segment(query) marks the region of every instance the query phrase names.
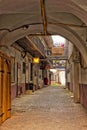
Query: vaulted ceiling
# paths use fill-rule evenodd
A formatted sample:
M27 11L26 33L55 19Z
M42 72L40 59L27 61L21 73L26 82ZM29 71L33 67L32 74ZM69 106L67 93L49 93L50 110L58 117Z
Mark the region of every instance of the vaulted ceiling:
M39 32L37 30L37 33L41 33L40 32L44 34L45 33L49 33L49 30L50 26L56 24L60 26L80 26L87 24L87 12L86 14L87 8L87 1L85 0L31 0L33 1L29 0L0 0L0 30L6 29L10 31L17 29L24 25L29 25L34 27L37 28L36 26L39 26L40 30ZM30 29L31 31L31 28ZM34 34L34 31L33 32ZM35 32L36 34L36 31Z

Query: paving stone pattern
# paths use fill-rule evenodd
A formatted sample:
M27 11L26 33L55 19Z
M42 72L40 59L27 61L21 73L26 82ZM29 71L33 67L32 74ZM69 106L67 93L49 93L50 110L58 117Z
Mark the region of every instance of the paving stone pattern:
M59 87L55 86L57 87L48 87L38 90L33 94L29 95L22 95L21 97L17 98L12 101L12 116L11 118L6 120L0 127L0 130L87 130L87 111L83 106L79 104L75 104L73 100L73 94L68 91L69 90L62 88L64 87Z

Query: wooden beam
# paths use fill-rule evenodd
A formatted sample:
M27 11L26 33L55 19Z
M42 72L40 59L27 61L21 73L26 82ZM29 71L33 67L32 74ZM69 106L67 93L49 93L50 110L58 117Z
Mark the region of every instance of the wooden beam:
M46 35L47 33L47 21L46 17L45 4L45 0L40 0L41 2L41 11L43 23L44 34Z
M54 33L50 34L46 33L48 34L38 33L31 33L27 35L30 36L46 36L57 35L55 34L57 33L53 34Z
M31 43L35 50L36 50L44 57L45 56L42 52L34 43L27 35L26 38L30 43Z

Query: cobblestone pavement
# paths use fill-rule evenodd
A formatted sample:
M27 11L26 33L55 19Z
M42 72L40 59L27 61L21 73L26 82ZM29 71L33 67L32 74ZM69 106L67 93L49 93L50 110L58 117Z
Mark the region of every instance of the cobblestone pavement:
M75 104L73 101L73 97L71 93L66 89L65 89L62 87L48 87L40 90L38 90L31 95L24 95L19 98L14 99L12 102L12 117L4 122L0 127L0 130L87 130L87 111L79 104Z

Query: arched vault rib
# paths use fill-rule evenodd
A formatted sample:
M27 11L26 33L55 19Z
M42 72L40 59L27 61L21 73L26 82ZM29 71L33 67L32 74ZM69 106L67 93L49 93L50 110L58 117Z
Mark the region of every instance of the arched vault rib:
M64 37L73 43L78 49L84 58L84 59L86 62L87 64L87 59L86 61L87 57L87 53L86 49L84 45L85 45L84 41L82 40L76 32L69 28L60 27L55 25L51 25L49 26L48 27L48 32L51 34L58 34ZM42 31L39 25L38 24L37 28L32 27L30 30L28 28L27 30L21 29L16 30L12 32L8 32L7 35L4 36L0 42L1 47L3 45L11 46L11 44L15 42L17 40L21 38L34 32L37 33Z

